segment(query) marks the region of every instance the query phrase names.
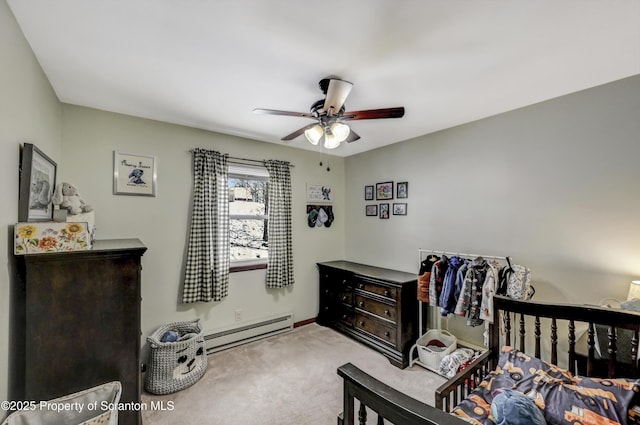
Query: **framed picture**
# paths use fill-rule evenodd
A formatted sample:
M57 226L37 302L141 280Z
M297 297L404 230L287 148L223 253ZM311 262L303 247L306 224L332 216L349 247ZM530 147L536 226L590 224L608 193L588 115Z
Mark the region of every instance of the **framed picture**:
M314 184L307 184L307 202L332 202L332 188L328 186L324 185Z
M399 182L397 183L396 192L396 198L408 198L408 182Z
M127 195L150 196L155 197L157 193L157 170L156 157L152 156L122 153L114 151L113 193L119 195Z
M364 199L367 200L373 200L374 198L374 186L372 185L367 185L366 187L365 185Z
M379 205L379 218L382 219L389 219L389 205L388 203L384 203Z
M367 205L365 206L365 210L366 216L377 216L378 212L378 206L374 204L375 205ZM371 186L372 188L374 187L372 186Z
M376 200L388 200L393 199L393 183L391 180L390 182L376 183Z
M57 164L41 151L34 145L30 143L24 143L21 160L21 167L19 197L19 203L18 220L22 222L51 221L53 216L53 210L52 197L56 182L56 172Z
M407 215L407 204L405 203L394 203L393 206L393 215Z

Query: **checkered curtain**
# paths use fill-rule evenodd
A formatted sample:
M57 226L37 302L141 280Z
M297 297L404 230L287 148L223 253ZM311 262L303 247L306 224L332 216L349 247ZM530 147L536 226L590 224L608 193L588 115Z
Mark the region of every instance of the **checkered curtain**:
M269 173L268 196L269 217L268 226L268 241L269 245L268 262L266 277L266 285L270 288L281 288L294 284L292 237L292 219L291 214L292 196L290 172L290 163L268 159L264 164Z
M228 295L230 253L229 242L228 178L227 156L215 151L200 149L193 149L193 194L192 217L188 245L183 293L183 303L189 303L201 301L218 301Z

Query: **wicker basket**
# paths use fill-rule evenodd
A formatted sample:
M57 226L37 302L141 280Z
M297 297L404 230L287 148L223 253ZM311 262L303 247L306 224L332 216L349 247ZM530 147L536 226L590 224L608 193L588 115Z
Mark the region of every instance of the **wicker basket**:
M205 373L208 361L204 344L204 339L199 319L187 322L176 322L162 326L146 339L150 345L149 364L145 379L145 388L149 393L158 394L169 394L186 388L197 382ZM171 330L177 331L182 337L174 342L161 342L162 335Z
M422 363L431 370L438 371L442 360L445 356L449 354L457 348L457 338L447 331L443 330L432 329L426 332L416 343L420 362ZM437 340L443 343L445 347L439 347L427 346L428 343L433 340Z

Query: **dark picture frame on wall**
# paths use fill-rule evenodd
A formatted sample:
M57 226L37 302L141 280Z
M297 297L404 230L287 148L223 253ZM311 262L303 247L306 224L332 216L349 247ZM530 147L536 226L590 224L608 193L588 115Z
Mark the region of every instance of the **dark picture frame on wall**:
M407 215L407 204L405 203L393 203L393 215Z
M364 189L364 199L367 200L374 200L374 186L372 185L366 185Z
M378 206L375 204L371 204L373 205L366 205L365 208L365 212L366 216L377 216L378 212Z
M56 182L56 176L57 164L32 143L24 143L21 156L20 176L18 221L23 222L51 221L53 217L53 210L52 197Z
M387 203L382 203L380 204L379 205L379 218L382 219L389 219L390 214L389 213L389 204Z
M376 200L388 200L393 199L394 189L393 181L388 182L376 183Z
M408 182L398 182L396 186L396 198L408 198Z

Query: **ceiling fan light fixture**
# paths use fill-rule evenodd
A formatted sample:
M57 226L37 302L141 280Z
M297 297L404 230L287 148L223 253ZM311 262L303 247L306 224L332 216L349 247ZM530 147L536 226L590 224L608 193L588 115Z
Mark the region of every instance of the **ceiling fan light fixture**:
M305 136L310 143L314 145L317 145L320 139L323 135L324 133L323 129L320 125L316 125L304 131Z
M346 140L350 133L350 129L348 125L338 122L337 122L331 125L331 132L339 142Z
M325 135L324 140L324 148L328 149L332 149L336 148L340 145L341 141L334 135L329 133L328 131Z

